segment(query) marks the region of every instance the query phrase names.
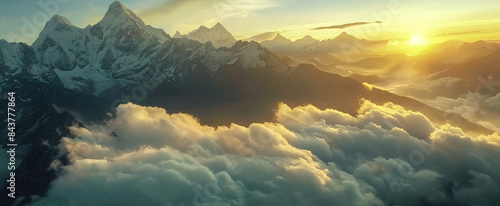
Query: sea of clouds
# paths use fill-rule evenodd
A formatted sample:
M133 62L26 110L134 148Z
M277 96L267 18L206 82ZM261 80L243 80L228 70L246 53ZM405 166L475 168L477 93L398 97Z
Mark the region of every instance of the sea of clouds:
M435 125L421 113L409 111L391 103L376 105L368 101L364 101L356 117L332 109L322 110L310 105L292 108L282 103L278 106L275 123L255 123L247 127L237 125L214 127L201 125L195 117L185 114L168 114L163 108L145 107L129 103L118 106L115 118L102 125L73 126L69 129L75 137L65 137L58 146L62 155L67 155L70 165L63 165L57 159L50 167L60 175L52 183L46 196L36 197L33 205L163 205L167 206L214 205L311 205L315 206L334 205L500 205L500 138L498 134L472 136L465 133L459 128L446 125Z

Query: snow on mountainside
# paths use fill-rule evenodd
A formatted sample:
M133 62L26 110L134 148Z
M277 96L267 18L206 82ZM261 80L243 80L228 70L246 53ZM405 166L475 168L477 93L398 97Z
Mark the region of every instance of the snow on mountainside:
M56 15L51 20L47 22L44 28L31 46L35 50L37 59L39 59L41 65L44 69L40 68L34 72L37 74L42 74L45 69L49 68L49 70L53 70L55 68L62 70L71 70L78 65L83 66L89 63L88 58L89 54L86 48L86 43L90 41L90 35L84 30L74 26L66 18Z
M32 65L36 63L37 61L35 57L34 51L27 45L23 43L10 43L0 38L0 76L6 77L7 76L20 74L24 71L29 71Z
M191 39L196 40L202 43L211 42L216 48L223 47L231 47L237 40L233 37L231 33L227 31L223 25L219 23L218 23L211 28L208 28L204 26L201 26L197 29L185 35L185 37Z
M232 56L232 60L226 64L238 64L246 68L265 68L272 69L279 72L286 72L291 71L284 60L268 50L264 48L256 42L248 42L238 41L231 49L237 52Z
M220 23L211 28L202 27L184 36L177 32L173 39L161 29L157 29L145 24L135 13L128 9L116 0L110 6L103 19L93 26L88 26L84 29L76 27L65 18L57 15L51 18L31 47L27 45L0 41L0 66L3 77L7 73L16 75L26 70L33 77L52 84L81 92L97 95L105 95L116 89L144 83L144 79L162 81L169 79L179 80L197 72L204 73L215 73L221 66L230 65L237 68L252 69L269 69L277 71L287 71L291 69L278 57L254 42L237 42L231 34Z
M44 79L50 82L54 81L56 75L64 87L84 92L98 95L105 90L122 84L125 80L112 77L114 70L137 66L130 63L130 60L137 60L137 56L144 52L150 51L154 47L159 45L170 37L162 31L148 26L136 15L118 2L114 2L102 20L90 28L82 29L74 26L65 18L57 15L48 21L38 38L32 45L41 64L34 67L34 73L40 75ZM125 65L115 64L120 62L129 63Z

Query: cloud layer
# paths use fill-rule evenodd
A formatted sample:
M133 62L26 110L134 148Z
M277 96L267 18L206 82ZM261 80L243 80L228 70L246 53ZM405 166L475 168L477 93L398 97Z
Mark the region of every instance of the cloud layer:
M500 93L498 93L498 89L493 86L497 82L488 82L484 83L480 81L472 81L460 78L452 77L445 77L443 78L426 80L414 83L397 85L387 89L394 93L404 96L412 97L421 101L429 105L440 109L450 114L459 114L470 121L481 125L493 131L500 132L500 115L498 115L500 111Z
M55 160L50 168L60 172L60 176L52 182L51 188L45 197L38 197L33 205L245 205L420 205L424 204L483 205L492 205L500 203L499 191L500 177L500 138L497 133L489 136L472 137L465 134L459 129L446 125L435 126L423 115L390 103L381 106L365 101L356 117L331 109L321 110L313 106L291 108L284 104L279 105L276 123L255 123L247 127L236 125L217 127L202 126L193 116L182 114L168 114L164 109L125 104L117 107L117 117L102 125L90 125L70 128L75 137L64 138L59 146L62 155L68 155L71 164L63 166Z

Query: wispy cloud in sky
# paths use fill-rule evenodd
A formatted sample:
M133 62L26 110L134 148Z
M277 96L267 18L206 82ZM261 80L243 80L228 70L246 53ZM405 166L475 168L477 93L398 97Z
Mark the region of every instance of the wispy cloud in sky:
M373 22L357 22L344 24L338 25L329 26L325 27L319 27L312 29L315 30L334 29L342 29L350 27L364 25L368 24L383 23L382 21L377 21Z
M175 13L176 14L180 11L190 10L193 11L198 11L202 8L206 11L213 14L215 13L215 18L222 19L232 17L245 17L252 12L262 9L278 6L275 3L269 0L232 0L234 1L226 0L193 0L189 1L181 0L171 0L169 1L165 1L157 5L154 5L139 12L139 16L167 16Z
M277 4L269 0L214 0L213 6L220 18L237 17L245 17L252 12L258 10L277 6Z
M149 24L158 26L163 28L168 31L172 32L179 29L182 32L188 32L198 27L200 24L205 25L211 25L217 22L225 22L226 20L237 19L241 19L246 17L257 11L272 7L276 7L278 5L270 0L194 0L187 1L183 0L172 0L161 2L142 9L137 12L138 15Z
M458 32L450 33L446 33L435 35L433 36L436 37L452 36L464 35L469 34L475 34L483 32L484 31L475 30L477 31L472 31Z

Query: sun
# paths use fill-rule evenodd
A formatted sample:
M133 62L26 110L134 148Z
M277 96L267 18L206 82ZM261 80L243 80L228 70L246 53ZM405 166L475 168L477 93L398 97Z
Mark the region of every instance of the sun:
M415 45L420 45L427 44L428 42L428 40L424 38L423 38L421 34L413 34L411 37L410 44Z

